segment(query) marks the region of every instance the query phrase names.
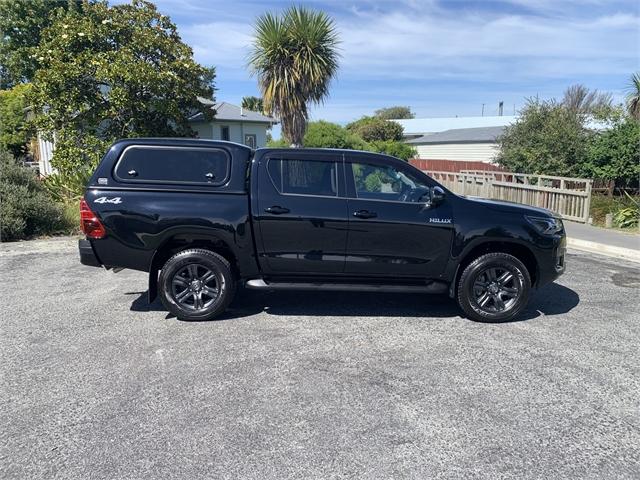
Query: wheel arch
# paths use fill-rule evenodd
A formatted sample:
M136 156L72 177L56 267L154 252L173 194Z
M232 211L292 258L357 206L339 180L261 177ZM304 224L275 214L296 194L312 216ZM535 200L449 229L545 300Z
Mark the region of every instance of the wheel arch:
M538 263L534 254L527 246L520 243L505 241L485 241L472 247L465 253L461 256L461 260L457 266L450 290L450 295L454 298L457 293L458 283L465 268L476 258L487 253L504 253L509 254L517 258L524 264L528 271L531 279L531 285L535 286L539 277Z
M232 272L237 279L239 274L236 256L230 246L225 241L218 237L211 236L175 235L165 240L155 252L151 260L149 271L148 290L149 303L153 302L158 295L158 276L160 271L167 260L177 253L186 250L194 248L199 248L211 251L220 255L226 259L231 266Z

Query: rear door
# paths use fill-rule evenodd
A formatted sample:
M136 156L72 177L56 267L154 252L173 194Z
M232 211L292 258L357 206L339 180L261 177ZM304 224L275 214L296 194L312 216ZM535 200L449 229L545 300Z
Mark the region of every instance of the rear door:
M400 161L371 155L347 155L345 162L345 172L350 223L345 270L346 274L394 277L412 277L435 278L441 274L448 259L453 233L453 218L451 204L446 200L438 206L427 206L430 190L436 183Z
M257 207L252 214L260 233L260 265L266 273L287 274L342 273L344 267L348 225L347 201L345 197L344 178L341 154L329 152L308 152L292 150L288 152L273 152L259 158L258 174Z

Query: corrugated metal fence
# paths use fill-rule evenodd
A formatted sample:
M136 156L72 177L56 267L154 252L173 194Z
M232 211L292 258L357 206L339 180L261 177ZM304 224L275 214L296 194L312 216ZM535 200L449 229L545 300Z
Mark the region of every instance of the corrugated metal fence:
M470 171L452 172L424 171L430 176L457 194L510 201L549 209L567 219L586 223L589 217L592 183L590 179L537 175L529 175L506 172Z

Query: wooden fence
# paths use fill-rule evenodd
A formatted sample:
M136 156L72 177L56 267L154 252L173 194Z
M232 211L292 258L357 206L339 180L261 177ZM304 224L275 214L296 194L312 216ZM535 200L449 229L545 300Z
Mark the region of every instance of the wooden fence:
M509 201L546 208L560 215L566 219L586 223L588 219L592 186L592 180L588 179L551 176L518 174L509 172L485 171L476 171L466 170L457 173L453 172L424 171L430 176L457 194Z

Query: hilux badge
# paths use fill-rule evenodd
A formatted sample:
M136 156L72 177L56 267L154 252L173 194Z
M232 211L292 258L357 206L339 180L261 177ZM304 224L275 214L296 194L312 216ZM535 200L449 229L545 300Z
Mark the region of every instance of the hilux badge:
M451 224L452 223L452 219L448 218L442 218L444 219L438 218L430 218L429 221L431 223L447 224Z

